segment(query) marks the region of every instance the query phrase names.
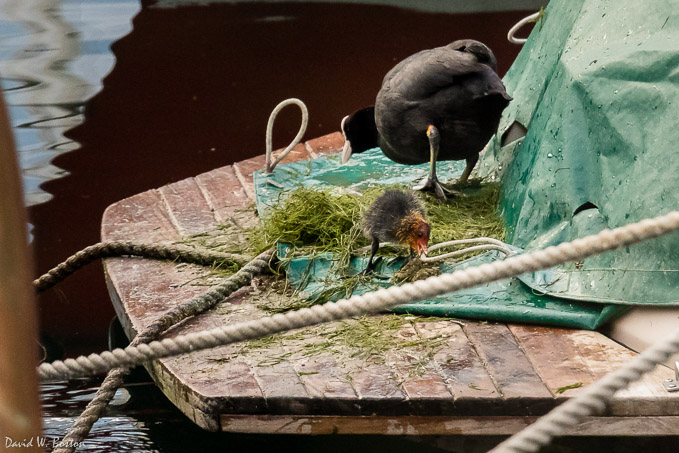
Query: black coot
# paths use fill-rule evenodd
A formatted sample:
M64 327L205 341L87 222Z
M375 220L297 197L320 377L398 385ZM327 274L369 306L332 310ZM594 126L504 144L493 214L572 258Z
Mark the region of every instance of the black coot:
M345 137L343 162L349 161L351 154L379 146L387 157L398 163L411 165L431 162L429 179L417 189L434 191L439 198L445 198L445 193L436 176L436 161L466 159L467 165L458 183L465 184L478 159L478 154L497 130L501 114L511 99L497 73L496 59L488 47L475 40L459 40L445 46L419 52L398 63L385 77L374 106L360 110L342 120L342 131Z

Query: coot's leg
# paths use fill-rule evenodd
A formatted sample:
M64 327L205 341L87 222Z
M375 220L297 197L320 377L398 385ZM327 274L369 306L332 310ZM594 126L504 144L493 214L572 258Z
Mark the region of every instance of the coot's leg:
M436 174L436 164L439 151L440 137L438 129L433 125L428 125L427 134L430 146L430 173L426 181L422 185L415 187L416 190L425 191L433 191L437 197L442 200L446 200L446 195L451 193L441 185Z
M368 274L373 273L376 267L380 260L373 261L374 257L377 252L379 248L379 239L373 238L371 246L371 253L368 265L362 274Z
M463 173L459 179L455 184L457 186L462 186L468 184L468 179L473 169L478 161L479 157L478 155L475 155L466 159L466 165L465 169Z

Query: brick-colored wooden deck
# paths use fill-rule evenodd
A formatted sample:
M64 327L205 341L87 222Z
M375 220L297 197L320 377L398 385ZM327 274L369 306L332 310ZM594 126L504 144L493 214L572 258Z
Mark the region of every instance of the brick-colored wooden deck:
M147 367L162 391L190 418L205 429L238 432L286 433L479 434L509 434L516 432L582 388L557 393L560 388L579 382L586 386L632 358L635 353L596 332L520 325L405 319L396 333L397 346L378 357L353 354L350 345L308 353L321 334L334 326L321 326L256 349L232 345L153 362ZM177 241L192 235L216 230L218 224L254 222L252 173L265 165L262 155L117 202L106 210L102 224L102 240ZM115 258L104 261L110 291L117 313L130 336L176 305L209 291L209 287L191 284L206 270L198 267L136 258ZM661 382L674 374L663 366L619 394L603 416L590 418L570 434L577 435L679 434L679 393L666 393ZM268 280L261 279L259 288L245 287L210 312L187 321L170 331L171 336L264 316L254 296L261 298ZM339 132L298 145L285 161L308 159L341 150L343 141ZM435 339L435 347L426 346L425 338Z

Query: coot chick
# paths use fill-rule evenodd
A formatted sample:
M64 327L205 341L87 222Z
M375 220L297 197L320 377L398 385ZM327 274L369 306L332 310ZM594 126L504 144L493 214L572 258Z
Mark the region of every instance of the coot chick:
M373 260L379 248L380 242L396 242L410 246L411 255L426 252L430 233L430 227L426 220L425 209L414 193L408 193L398 190L388 190L377 198L364 215L363 220L363 231L365 236L372 241L371 248L371 255L365 273L371 273L378 262Z
M436 161L466 159L466 167L458 183L465 184L478 159L478 154L497 130L502 112L511 99L497 73L497 63L492 51L482 43L472 40L458 40L446 46L422 51L403 60L387 73L376 99L375 105L358 111L344 118L341 126L345 141L342 159L346 163L352 155L379 146L387 157L400 164L412 165L430 162L430 176L418 190L433 190L439 198L445 199L445 191L436 177Z

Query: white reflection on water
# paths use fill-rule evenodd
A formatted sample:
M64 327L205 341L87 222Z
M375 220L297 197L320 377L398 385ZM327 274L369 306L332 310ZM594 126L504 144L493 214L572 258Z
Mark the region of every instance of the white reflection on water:
M48 201L52 196L39 188L44 181L64 176L66 172L52 165L51 160L58 155L77 148L78 144L64 137L64 132L83 122L82 110L84 103L102 88L102 80L113 68L115 60L109 46L131 30L131 19L140 9L139 1L55 0L0 0L0 76L14 134L24 185L25 203L30 206Z

